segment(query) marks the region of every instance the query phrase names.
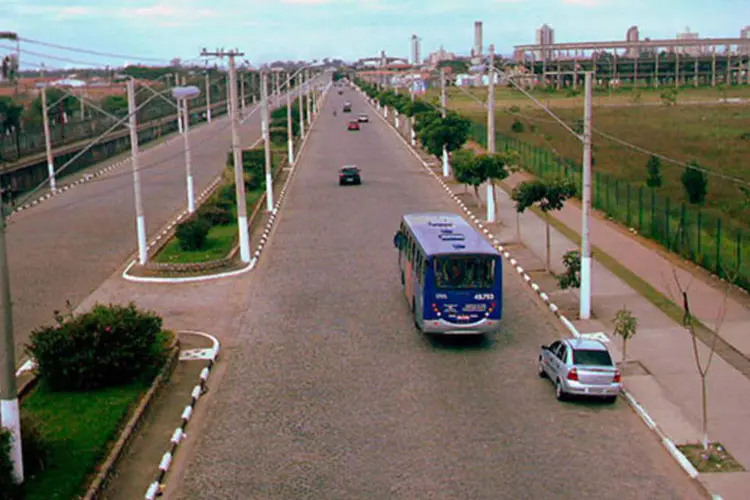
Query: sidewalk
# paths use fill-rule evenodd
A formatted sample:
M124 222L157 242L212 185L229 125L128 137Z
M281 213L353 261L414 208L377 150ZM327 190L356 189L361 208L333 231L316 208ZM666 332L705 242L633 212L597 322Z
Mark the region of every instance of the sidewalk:
M620 307L627 306L639 320L638 334L628 342L628 366L625 372L625 384L628 390L646 409L662 430L678 445L701 442L701 385L693 355L690 335L681 326L598 261L595 249L592 270L592 320L572 321L581 333L605 332L612 339L609 344L614 356L621 360L621 341L612 338L613 325L611 319ZM747 431L750 414L750 302L742 293L733 293L728 301L726 315L720 335L725 341L716 351L708 377L709 440L721 443L746 470L750 470L750 435ZM672 265L656 247L632 235L622 228L598 216L589 220L592 244L673 302L678 295L672 274L674 268L683 286L689 286L692 313L707 327L713 329L724 297L720 282L711 278L702 270ZM498 188L497 223L485 225L569 318L578 317L578 291L560 291L555 279L544 271L546 249L545 222L530 210L520 215L521 245L518 241L514 204L505 190ZM699 478L709 490L727 500L750 498L750 472L702 473ZM562 272L561 255L580 246L578 241L573 242L553 227L551 231L551 263L553 272ZM571 202L552 217L580 235L581 212L579 203ZM486 219L486 205L478 206L472 189L453 184L452 188L478 217ZM515 174L502 183L508 190L530 176L526 174ZM436 173L440 173L440 161L422 155ZM700 357L705 362L709 350L699 342ZM479 191L483 201L487 193L483 185ZM402 124L400 132L408 140L406 129ZM393 124L393 117L389 112L388 121Z

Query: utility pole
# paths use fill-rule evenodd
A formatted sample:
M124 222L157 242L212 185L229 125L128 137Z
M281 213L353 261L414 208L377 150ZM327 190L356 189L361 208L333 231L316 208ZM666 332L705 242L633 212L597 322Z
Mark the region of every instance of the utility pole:
M589 319L591 307L591 252L589 228L589 216L591 209L591 185L592 151L592 72L585 72L585 96L583 142L583 175L582 208L581 253L581 280L579 312L580 319Z
M282 78L281 77L282 73L281 72L277 72L275 76L276 76L275 94L276 96L275 101L276 99L276 106L277 108L280 104L281 93L281 89L280 87Z
M250 246L247 213L247 206L244 179L244 173L242 153L239 130L235 57L241 57L245 55L233 49L226 53L222 50L210 53L203 49L201 57L213 56L222 58L226 56L229 58L229 73L228 77L229 89L228 104L232 130L232 142L235 185L236 189L238 224L240 247L240 257L242 262L250 263Z
M184 130L182 121L181 116L181 109L178 101L178 111L177 116L178 128L179 134L183 134ZM174 86L176 87L180 85L180 78L179 74L175 72L174 75L174 81L175 79ZM169 78L167 78L168 86L169 84Z
M304 70L300 72L299 77L300 80L297 86L297 90L299 109L300 133L300 137L304 138L305 134L304 103L304 99L303 88L305 84L305 74Z
M496 153L495 136L495 96L494 79L495 75L494 68L494 45L490 44L489 48L488 89L488 135L487 139L488 151L492 156ZM487 183L487 222L495 222L496 218L495 196L493 180L489 179Z
M245 75L246 74L241 71L240 72L240 102L242 102L242 116L244 119L245 115Z
M446 117L446 106L447 102L446 97L446 92L445 71L444 67L440 67L440 74L441 94L440 98L441 100L441 115L444 120ZM448 154L446 145L443 145L442 160L443 177L450 177L450 170Z
M274 206L273 197L273 188L271 166L271 149L269 123L269 101L267 81L267 72L263 71L261 75L262 83L261 89L262 93L261 98L262 130L262 134L264 141L265 163L266 195L267 212L271 212Z
M146 227L141 194L139 164L139 148L135 96L135 80L131 78L127 84L130 137L131 147L131 161L133 174L134 192L136 215L136 221L139 263L144 266L147 261L147 256ZM179 120L179 111L178 113L178 122Z
M311 102L312 94L311 96L310 79L310 69L305 70L306 74L306 82L307 82L305 90L306 95L307 99L306 98L307 108L307 121L308 127L311 126L312 116Z
M294 165L293 125L292 116L291 91L291 78L287 87L286 94L287 120L288 158L288 162L290 166Z
M231 81L229 73L225 79L226 91L226 98L227 114L231 116L232 107L231 96L231 89L235 87L233 87ZM236 81L235 84L236 87Z
M210 76L208 71L206 71L205 80L206 104L207 122L210 123L212 122L211 104L210 81Z
M46 160L47 158L48 174L51 192L57 191L54 165L51 143L51 138L47 105L46 84L43 79L44 77L44 67L42 64L41 73L42 79L41 98L42 104L43 126L45 140Z
M15 370L15 343L13 331L12 306L9 271L7 257L5 214L4 207L0 199L0 306L2 313L2 319L0 323L0 333L3 343L0 353L0 424L11 433L10 456L13 467L14 481L18 484L24 483L24 476L22 454L22 441L20 413Z
M181 98L184 116L184 147L185 155L186 177L187 188L188 208L188 214L194 214L195 210L194 184L192 172L190 143L189 140L189 125L190 121L189 116L189 108L188 99L182 99Z

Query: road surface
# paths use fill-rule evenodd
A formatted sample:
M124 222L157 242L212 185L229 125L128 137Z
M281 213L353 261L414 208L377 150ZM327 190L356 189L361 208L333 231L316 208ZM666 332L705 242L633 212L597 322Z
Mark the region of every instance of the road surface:
M237 281L237 294L247 297L238 332L225 341L224 366L211 381L202 418L192 422L180 467L170 474L180 486L170 486L169 498L198 499L415 499L419 498L492 499L504 498L691 499L703 497L623 400L613 406L591 403L558 403L551 384L536 376L536 356L540 344L550 342L558 331L551 314L538 306L528 289L506 265L504 331L485 343L428 341L416 331L401 289L392 237L404 212L458 209L360 97L349 90L341 97L332 92L313 133L266 251L254 273ZM362 168L363 186L338 187L337 170L342 164L355 164ZM372 118L359 133L345 131L348 117L367 110ZM344 100L353 101L353 114L332 116L333 109L340 111Z

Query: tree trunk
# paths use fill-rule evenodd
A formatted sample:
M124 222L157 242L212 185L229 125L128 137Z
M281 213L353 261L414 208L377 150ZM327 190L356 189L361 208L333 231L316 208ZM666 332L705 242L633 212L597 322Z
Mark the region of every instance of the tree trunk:
M479 206L481 206L482 205L481 198L479 194L479 186L475 185L476 186L473 186L475 197Z
M708 448L708 444L707 413L707 391L706 376L702 374L701 378L702 392L702 424L703 446L706 451Z
M519 244L521 244L521 231L520 218L520 214L517 210L516 212L517 230L517 239Z
M623 367L627 361L627 341L623 336L623 352L622 361Z
M546 239L546 271L549 273L551 269L551 248L550 233L550 229L549 216L545 213L546 229L545 227Z

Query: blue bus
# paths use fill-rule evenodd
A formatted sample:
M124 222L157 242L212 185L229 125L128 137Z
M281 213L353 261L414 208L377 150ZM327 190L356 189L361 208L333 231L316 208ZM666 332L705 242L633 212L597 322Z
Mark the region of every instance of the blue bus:
M399 265L403 290L413 314L417 328L427 334L484 334L499 330L502 314L502 261L500 253L475 229L460 216L452 213L419 213L404 215L400 227L394 238L394 245L399 251Z

